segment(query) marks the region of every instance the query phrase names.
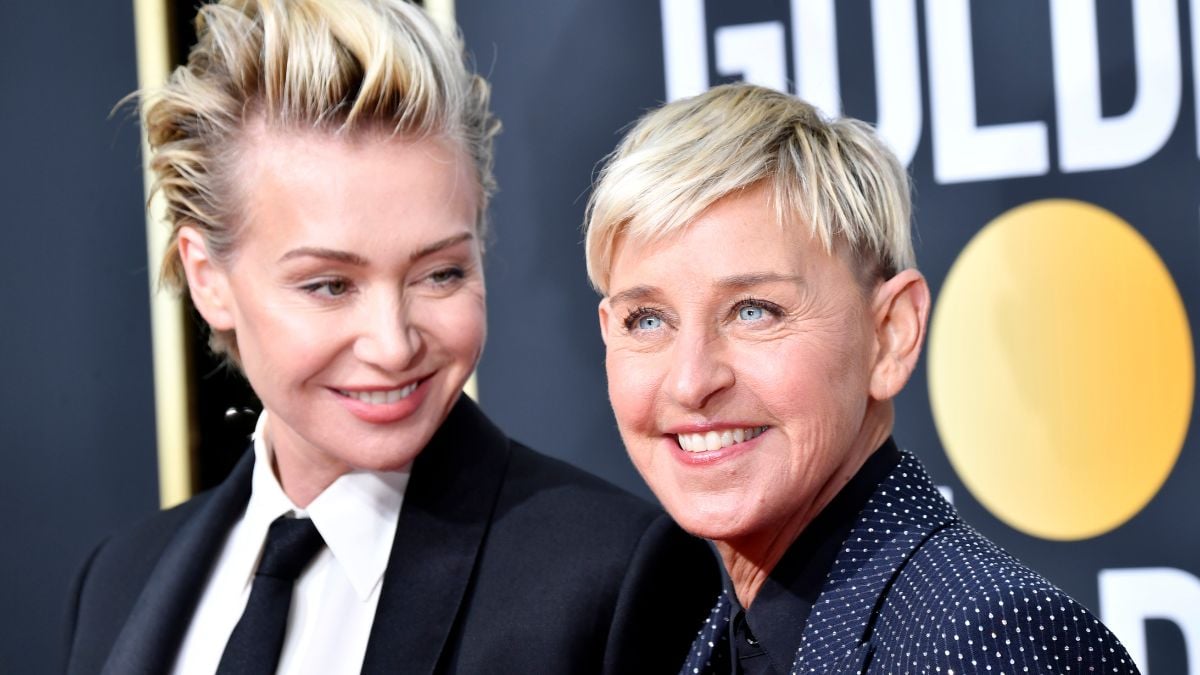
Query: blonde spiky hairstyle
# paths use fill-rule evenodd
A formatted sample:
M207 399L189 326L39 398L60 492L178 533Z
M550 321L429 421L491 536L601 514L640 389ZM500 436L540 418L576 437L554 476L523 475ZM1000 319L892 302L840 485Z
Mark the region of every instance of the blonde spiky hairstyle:
M482 242L488 197L494 189L492 146L499 124L490 112L488 83L466 69L460 37L444 35L420 8L402 0L225 0L200 7L196 22L198 40L184 65L175 70L163 88L139 93L152 157L149 163L155 177L153 189L163 196L172 233L161 267L161 283L180 292L187 284L177 245L178 230L187 224L203 234L213 259L226 263L235 250L239 232L238 206L232 178L241 136L251 121L287 130L313 129L341 135L378 131L416 137L442 137L460 145L474 163L481 195L477 225ZM214 352L238 358L233 333L214 330L211 341Z
M915 265L910 223L910 185L905 169L868 124L848 118L825 120L814 107L799 99L758 85L735 84L716 87L703 94L667 104L643 116L606 161L589 202L585 224L587 269L592 286L607 295L612 262L618 242L625 238L647 244L680 231L719 199L765 181L776 216L781 226L807 225L830 253L837 241L844 241L867 274L888 276Z

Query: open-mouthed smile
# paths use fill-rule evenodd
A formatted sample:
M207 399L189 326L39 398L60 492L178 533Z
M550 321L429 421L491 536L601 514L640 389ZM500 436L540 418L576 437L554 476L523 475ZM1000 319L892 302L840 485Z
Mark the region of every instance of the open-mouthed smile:
M379 405L395 403L406 398L414 392L421 381L415 381L405 386L389 390L360 391L336 389L338 394L371 405Z
M683 433L677 434L676 439L680 448L687 452L695 453L718 450L753 439L767 430L768 426L750 427L708 431L703 433Z
M419 408L430 389L434 376L430 375L399 387L389 389L368 387L351 389L331 388L336 400L353 415L364 421L374 424L388 424L397 422L411 415Z

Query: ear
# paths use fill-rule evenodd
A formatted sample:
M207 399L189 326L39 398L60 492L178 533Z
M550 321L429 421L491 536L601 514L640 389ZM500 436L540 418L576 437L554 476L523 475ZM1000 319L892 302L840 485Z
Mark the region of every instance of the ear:
M227 273L210 257L203 235L190 226L182 226L177 237L177 245L188 283L189 293L196 308L213 330L230 330L235 328L233 298Z
M600 327L601 338L607 347L608 342L609 320L611 312L611 306L608 297L603 297L599 303L598 308L598 316Z
M924 277L916 269L906 269L879 285L874 296L874 313L877 354L870 384L870 395L877 400L892 399L904 387L915 368L926 333L930 303L930 292Z

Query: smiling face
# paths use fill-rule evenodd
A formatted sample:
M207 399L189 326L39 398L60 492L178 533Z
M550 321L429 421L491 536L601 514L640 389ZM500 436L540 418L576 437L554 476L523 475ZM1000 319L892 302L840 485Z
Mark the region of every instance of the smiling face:
M887 373L886 311L893 288L888 281L866 289L842 254L829 254L804 226L778 224L764 187L758 186L719 200L680 232L653 243L619 242L612 263L609 294L600 304L610 396L622 437L636 467L672 516L688 531L716 541L793 536L840 487L890 432L890 409L879 402L899 388Z
M444 420L480 356L485 336L485 290L475 225L479 191L469 159L456 147L442 140L415 140L375 135L340 138L320 132L286 133L259 129L250 131L237 173L243 222L234 258L224 265L210 259L199 234L187 228L180 234L180 247L195 304L214 329L234 329L242 370L269 413L267 433L284 490L302 507L342 473L355 469L396 470L412 461Z

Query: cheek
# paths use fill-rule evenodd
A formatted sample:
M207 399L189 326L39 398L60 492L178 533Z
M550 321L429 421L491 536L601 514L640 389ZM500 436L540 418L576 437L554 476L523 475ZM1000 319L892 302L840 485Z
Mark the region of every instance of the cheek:
M788 391L805 392L811 397L824 398L836 393L857 392L866 395L866 373L869 369L871 357L868 340L863 325L852 316L838 316L839 320L817 330L805 331L781 342L774 353L765 356L764 360L776 365L777 397L789 398Z
M618 350L609 350L606 356L606 366L609 388L610 401L620 429L623 434L651 429L655 426L655 404L658 378L653 361L645 356Z
M420 326L434 350L447 352L458 358L470 360L472 368L482 349L487 334L485 301L482 292L461 293L449 298L428 301L419 307L414 307L413 316L421 316Z
M236 337L247 377L256 390L269 386L293 386L307 383L352 351L357 328L367 324L354 307L322 307L285 289L272 288L270 284L260 279L254 279L238 289Z
M246 320L237 330L237 341L247 376L257 389L259 383L270 381L281 383L288 381L301 383L330 365L340 352L349 348L349 340L340 330L344 323L330 320L328 315L291 312L283 313L262 312L259 316L246 315Z
M854 344L854 337L846 334L844 342L817 341L797 344L785 353L779 354L769 362L779 364L775 372L758 372L759 380L754 387L759 392L762 402L782 424L795 451L803 456L797 467L807 471L813 462L824 462L848 445L862 423L868 399L869 361L861 349L847 347Z

